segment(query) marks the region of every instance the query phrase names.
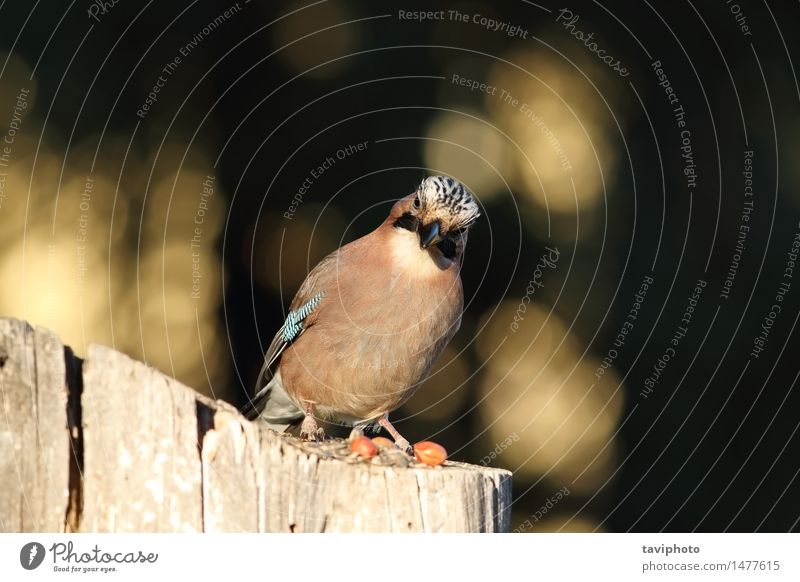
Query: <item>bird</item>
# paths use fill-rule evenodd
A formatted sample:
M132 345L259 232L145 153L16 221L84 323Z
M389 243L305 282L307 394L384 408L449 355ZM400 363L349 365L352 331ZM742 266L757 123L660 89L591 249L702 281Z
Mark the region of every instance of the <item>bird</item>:
M468 234L481 213L475 198L460 181L444 176L429 176L411 193L397 200L386 219L374 231L333 251L311 270L292 300L287 317L267 348L250 405L250 416L280 432L300 423L300 438L316 441L326 437L317 420L325 420L359 428L386 428L398 448L410 453L410 444L389 421L389 414L407 401L427 377L441 353L460 328L463 308L463 289L460 275Z

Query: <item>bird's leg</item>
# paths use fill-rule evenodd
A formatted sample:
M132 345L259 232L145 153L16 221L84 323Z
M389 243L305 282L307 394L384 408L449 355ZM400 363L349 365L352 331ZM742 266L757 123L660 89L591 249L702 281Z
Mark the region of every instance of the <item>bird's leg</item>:
M406 453L410 453L411 449L410 442L400 434L391 423L388 418L388 413L379 419L378 423L388 431L394 440L396 446Z
M324 430L318 426L313 414L313 403L309 401L305 401L305 417L301 425L300 436L301 439L307 439L316 441L324 439Z

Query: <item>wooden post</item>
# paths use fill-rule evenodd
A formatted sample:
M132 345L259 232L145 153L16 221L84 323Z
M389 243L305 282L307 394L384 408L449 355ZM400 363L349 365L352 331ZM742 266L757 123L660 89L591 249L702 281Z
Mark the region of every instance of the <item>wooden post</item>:
M90 345L85 361L79 360L50 332L13 319L0 319L0 532L112 531L117 532L503 532L509 530L511 479L509 471L451 462L435 469L412 463L371 462L354 460L335 452L337 443L314 445L275 433L245 419L229 404L212 400L149 367L108 348Z

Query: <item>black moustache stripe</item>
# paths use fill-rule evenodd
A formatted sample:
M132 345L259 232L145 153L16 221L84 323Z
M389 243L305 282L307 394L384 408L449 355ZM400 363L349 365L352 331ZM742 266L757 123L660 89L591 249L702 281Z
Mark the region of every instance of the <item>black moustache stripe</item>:
M450 260L453 260L456 254L456 243L449 237L442 240L436 245L440 250L442 252L443 256Z
M418 224L419 222L417 218L413 216L409 212L405 212L402 216L395 220L394 225L397 228L402 228L413 232L417 230Z

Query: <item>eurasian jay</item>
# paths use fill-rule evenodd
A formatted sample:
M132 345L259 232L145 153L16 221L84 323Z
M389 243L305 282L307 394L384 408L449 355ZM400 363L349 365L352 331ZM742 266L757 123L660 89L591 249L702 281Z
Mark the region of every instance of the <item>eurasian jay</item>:
M416 191L394 203L389 216L377 229L329 254L309 273L290 305L290 313L270 344L258 379L253 403L259 419L279 432L302 419L300 437L316 439L325 436L316 419L322 418L348 425L363 426L377 423L387 429L400 449L409 450L409 444L390 423L387 415L408 400L426 378L443 349L460 327L463 303L460 269L469 230L479 215L478 204L463 185L450 177L435 176L424 179Z

